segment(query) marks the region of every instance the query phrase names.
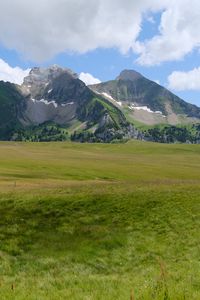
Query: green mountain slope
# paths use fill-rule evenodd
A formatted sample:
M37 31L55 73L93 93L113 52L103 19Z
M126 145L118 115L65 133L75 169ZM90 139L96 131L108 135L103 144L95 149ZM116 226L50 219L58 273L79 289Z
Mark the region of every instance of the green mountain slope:
M21 94L16 85L6 82L0 81L0 139L2 140L6 140L10 139L14 131L19 127L20 127L20 123L19 120L21 116L24 104L24 98Z
M140 74L132 70L125 70L114 80L94 85L91 86L91 89L99 93L110 96L117 102L121 104L121 110L129 116L132 121L136 120L148 125L163 123L171 124L188 123L196 122L200 120L200 108L184 101L160 85L144 77Z

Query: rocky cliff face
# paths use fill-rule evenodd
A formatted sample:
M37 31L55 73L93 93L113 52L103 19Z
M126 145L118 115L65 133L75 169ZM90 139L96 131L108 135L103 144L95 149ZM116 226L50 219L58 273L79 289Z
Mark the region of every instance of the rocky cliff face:
M77 75L70 70L61 68L57 66L52 66L52 67L43 69L41 68L35 68L31 70L29 76L26 77L21 87L21 91L26 99L26 108L23 115L25 117L21 120L24 125L35 124L40 124L47 121L53 121L60 124L66 124L77 118L78 113L77 112L78 106L83 102L90 98L92 94L84 84L84 83L79 80Z
M77 74L73 73L70 69L62 68L56 65L54 65L48 68L42 68L36 67L31 70L28 76L24 78L24 81L21 87L24 94L31 94L34 98L39 97L43 94L44 94L45 90L48 90L53 81L61 75L64 74L69 78L77 79L78 78Z

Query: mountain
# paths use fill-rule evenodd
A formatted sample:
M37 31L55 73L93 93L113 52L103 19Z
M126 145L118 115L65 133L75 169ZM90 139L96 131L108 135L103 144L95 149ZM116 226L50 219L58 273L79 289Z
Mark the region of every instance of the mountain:
M119 108L122 110L122 111L131 122L138 121L141 123L149 125L162 124L169 124L173 125L199 122L200 118L200 108L194 105L188 103L178 97L165 88L154 82L146 78L139 73L133 70L123 70L115 80L93 85L89 87L99 95L102 95L108 99Z
M132 138L162 142L190 142L195 143L200 142L200 126L195 123L200 123L200 109L194 105L187 103L156 83L147 79L137 72L132 70L125 70L114 80L88 87L79 79L77 74L69 69L54 65L48 68L33 68L21 86L6 82L0 81L0 140L56 141L70 139L74 141L105 142L124 140ZM160 128L144 126L144 124L149 125L163 124ZM173 124L180 125L168 127Z
M63 127L73 133L78 131L79 135L81 130L87 135L89 134L91 138L102 140L112 140L116 134L124 134L127 129L127 122L122 112L114 105L100 95L97 95L82 82L75 73L68 69L61 68L55 65L48 68L33 68L25 79L21 86L8 83L0 82L0 108L3 116L0 121L0 139L8 139L14 135L14 139L21 137L28 128L30 134L30 126L34 127L34 136L36 127L41 128L41 125L51 123Z
M41 124L48 121L52 121L59 124L70 124L82 116L82 119L85 119L83 115L80 116L81 108L86 105L94 98L94 94L87 88L83 82L79 80L77 75L70 70L61 68L57 66L53 66L45 69L39 68L33 68L24 80L24 82L20 88L22 93L26 99L26 108L23 114L23 118L21 121L24 125Z

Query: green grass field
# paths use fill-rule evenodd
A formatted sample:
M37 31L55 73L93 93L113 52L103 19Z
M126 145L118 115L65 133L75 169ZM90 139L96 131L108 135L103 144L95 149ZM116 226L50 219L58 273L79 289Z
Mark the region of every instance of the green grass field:
M89 300L140 300L167 300L200 299L200 145L160 144L134 141L123 144L30 143L0 142L0 299L19 300L56 300L60 299Z

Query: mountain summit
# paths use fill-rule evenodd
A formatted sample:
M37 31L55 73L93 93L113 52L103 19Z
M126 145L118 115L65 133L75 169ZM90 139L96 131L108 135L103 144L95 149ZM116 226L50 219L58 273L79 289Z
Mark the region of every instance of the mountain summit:
M134 81L138 79L144 77L141 74L133 70L123 70L120 74L116 79L117 80L123 80L128 81L126 80Z
M69 80L78 79L78 75L71 70L66 68L62 68L56 65L54 65L48 68L42 68L36 67L34 68L30 71L28 76L24 78L24 81L21 87L22 91L25 95L29 95L30 93L33 98L38 97L42 97L45 92L46 89L48 94L48 92L54 81L58 78L63 78L66 80L64 81Z

